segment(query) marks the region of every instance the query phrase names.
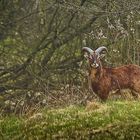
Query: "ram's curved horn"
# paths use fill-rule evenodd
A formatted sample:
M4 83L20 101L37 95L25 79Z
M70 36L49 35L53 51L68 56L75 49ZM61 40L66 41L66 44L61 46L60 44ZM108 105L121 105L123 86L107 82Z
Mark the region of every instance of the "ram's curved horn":
M94 51L88 47L84 47L83 46L82 51L92 54L93 54Z
M95 53L99 54L103 52L101 51L106 51L107 53L107 48L104 46L103 46L99 47L99 48L95 50Z

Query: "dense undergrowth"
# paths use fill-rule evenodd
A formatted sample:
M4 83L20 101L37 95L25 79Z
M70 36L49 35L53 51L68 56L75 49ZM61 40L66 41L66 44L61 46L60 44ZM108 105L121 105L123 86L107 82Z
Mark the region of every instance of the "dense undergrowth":
M97 139L95 140L102 139L140 139L140 101L109 101L105 103L93 102L89 102L86 107L84 106L75 106L71 105L65 108L59 109L49 109L49 110L45 108L41 111L35 114L28 116L23 116L17 117L19 116L12 115L5 117L1 116L0 121L0 140L7 140L11 139L18 140L27 140L60 139Z

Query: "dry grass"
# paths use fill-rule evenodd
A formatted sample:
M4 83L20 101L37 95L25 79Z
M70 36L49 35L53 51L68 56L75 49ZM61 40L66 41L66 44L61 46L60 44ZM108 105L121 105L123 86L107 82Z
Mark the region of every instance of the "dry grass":
M93 111L100 112L104 112L108 110L109 110L109 106L108 106L105 104L99 103L101 102L93 101L87 101L87 104L85 110L88 111Z
M88 101L86 106L82 106L70 105L70 106L58 109L44 109L27 117L18 117L14 116L6 117L0 117L0 138L4 140L13 139L17 140L21 139L23 140L32 139L36 139L40 140L45 139L49 140L50 139L94 139L92 138L101 139L111 139L113 135L113 139L135 139L137 136L140 137L140 123L139 125L140 117L140 103L137 101L109 101L102 104L98 102L93 101L89 102Z

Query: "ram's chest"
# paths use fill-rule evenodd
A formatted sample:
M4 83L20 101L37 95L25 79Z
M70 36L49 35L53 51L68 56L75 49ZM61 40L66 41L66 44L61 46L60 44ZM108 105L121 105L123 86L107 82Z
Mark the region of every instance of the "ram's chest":
M89 76L90 84L93 91L96 92L99 90L99 76L97 72L97 70L92 69L94 70L90 71Z
M99 78L98 73L96 69L94 69L90 71L89 76L91 80L91 81L96 82L98 82L99 79L97 78Z
M111 82L109 77L104 75L103 73L102 77L98 72L93 70L93 72L92 70L89 76L90 77L92 90L97 93L100 91L108 91L110 86Z

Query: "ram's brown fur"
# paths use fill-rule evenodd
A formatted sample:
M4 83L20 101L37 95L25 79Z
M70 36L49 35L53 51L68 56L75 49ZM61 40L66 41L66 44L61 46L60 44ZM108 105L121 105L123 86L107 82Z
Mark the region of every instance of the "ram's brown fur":
M90 67L89 72L89 77L92 89L102 100L106 100L108 98L109 94L110 91L115 90L119 90L128 88L132 91L132 95L135 96L136 96L135 92L136 92L140 93L140 67L136 65L131 64L129 65L125 65L120 67L112 68L108 68L100 66L101 67L95 68Z

